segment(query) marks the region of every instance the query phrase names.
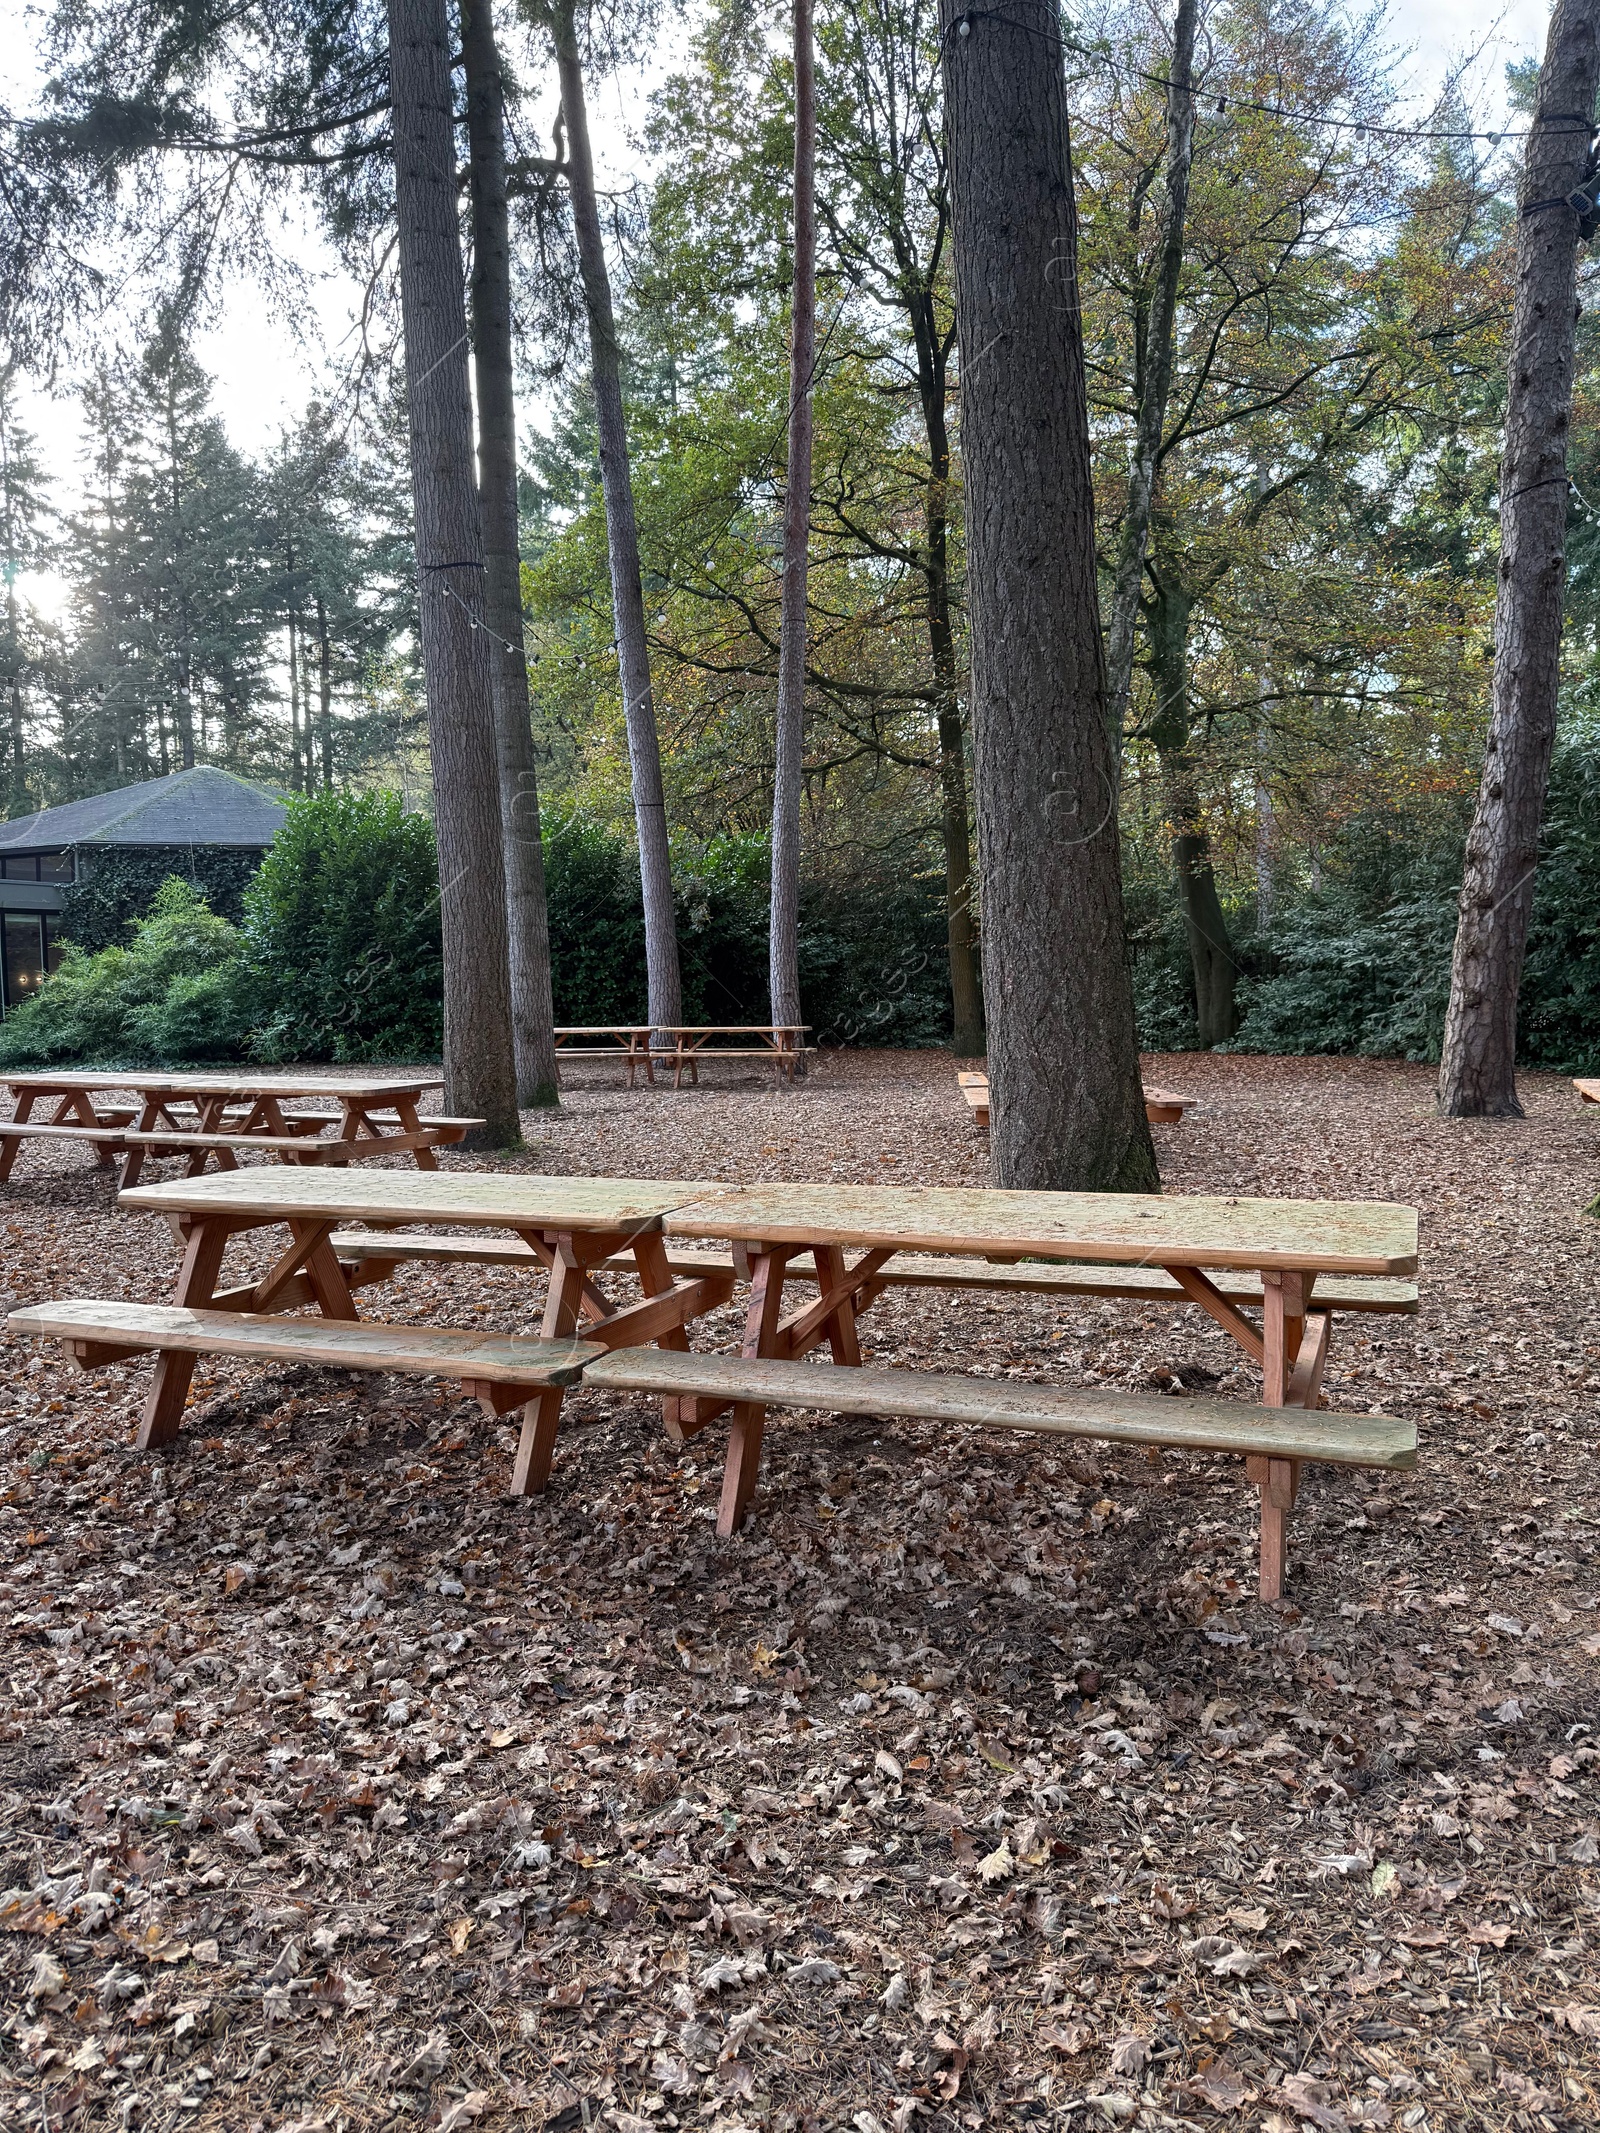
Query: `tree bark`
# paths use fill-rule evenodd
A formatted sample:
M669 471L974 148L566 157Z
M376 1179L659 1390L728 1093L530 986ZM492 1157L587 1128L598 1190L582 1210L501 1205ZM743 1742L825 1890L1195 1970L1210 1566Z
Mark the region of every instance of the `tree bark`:
M1001 14L942 0L942 54L951 159L971 626L975 788L984 898L983 974L992 1092L992 1150L996 1181L1006 1187L1144 1190L1160 1184L1142 1098L1121 894L1116 757L1106 712L1076 260L1076 230L1058 13L1052 0L1016 0Z
M790 386L773 805L769 930L770 1011L775 1026L797 1026L801 1019L798 955L798 905L803 772L808 572L813 434L813 374L815 359L815 96L811 0L793 0L794 126L793 181L793 273Z
M1438 1090L1439 1109L1448 1116L1522 1116L1515 1085L1516 1022L1543 809L1556 722L1564 586L1568 435L1574 364L1577 216L1567 201L1584 173L1600 63L1600 16L1591 0L1556 0L1540 77L1536 119L1529 134L1517 235L1517 269L1501 484L1501 542L1490 724L1479 798L1467 842Z
M649 1021L657 1026L681 1023L681 985L660 752L649 666L635 507L631 479L613 302L598 211L575 15L577 0L552 0L551 19L560 86L575 237L588 322L613 603L639 848L644 913Z
M318 639L319 733L323 792L332 792L334 779L334 750L332 708L332 651L325 602L320 591L315 596Z
M1190 742L1187 643L1192 600L1185 589L1165 574L1147 616L1156 704L1150 732L1161 766L1164 803L1171 828L1171 850L1192 969L1199 1047L1208 1050L1231 1039L1237 1032L1236 989L1237 971L1230 935L1217 888Z
M951 612L949 569L949 496L951 461L947 406L948 382L947 358L934 314L931 288L918 290L910 307L930 468L924 507L928 631L932 666L937 690L942 842L945 862L947 938L952 1004L952 1049L958 1057L982 1057L984 1050L983 1020L973 912L965 741L959 707L959 674Z
M520 579L509 224L506 183L503 79L490 0L463 0L461 11L468 136L473 260L470 290L478 440L478 479L485 562L485 609L494 675L510 969L518 1100L523 1106L542 1107L559 1103L547 910L536 761L532 735Z
M458 220L447 0L388 0L392 126L421 641L432 759L443 934L446 1109L484 1117L477 1142L509 1147L520 1142L514 1069L492 675L483 620L483 556L474 471L462 262Z
M1135 317L1135 430L1113 588L1107 640L1108 709L1113 731L1120 738L1129 708L1136 633L1151 511L1174 361L1174 333L1192 155L1195 103L1191 82L1199 0L1178 0L1168 92L1165 197L1155 281L1142 319Z

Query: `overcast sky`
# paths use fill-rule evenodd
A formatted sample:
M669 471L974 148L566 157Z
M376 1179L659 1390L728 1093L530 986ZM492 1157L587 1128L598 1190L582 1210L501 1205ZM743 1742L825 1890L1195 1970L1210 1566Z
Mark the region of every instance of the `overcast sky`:
M1470 76L1485 123L1493 124L1501 112L1501 83L1506 62L1542 50L1549 10L1543 0L1390 0L1390 42L1403 57L1396 71L1420 117L1444 76L1466 56L1476 55ZM264 448L300 412L317 386L320 356L299 341L288 319L275 317L246 289L232 291L218 323L199 337L196 354L215 379L215 401L236 444L252 453ZM603 182L626 178L635 167L630 143L659 64L631 81L607 84L595 95L592 119ZM308 228L290 226L284 232L286 248L305 259L325 261L324 276L312 285L308 302L329 361L340 367L353 342L353 289L335 272ZM29 415L68 495L76 488L77 423L70 397L51 402L36 394ZM11 99L21 100L32 42L29 0L0 0L0 80Z

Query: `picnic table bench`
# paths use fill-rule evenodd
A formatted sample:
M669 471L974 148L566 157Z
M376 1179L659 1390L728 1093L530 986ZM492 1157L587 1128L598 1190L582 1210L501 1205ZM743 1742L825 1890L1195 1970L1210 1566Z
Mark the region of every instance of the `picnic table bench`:
M680 1087L684 1070L689 1070L692 1085L698 1086L698 1066L703 1059L755 1058L771 1060L781 1078L793 1079L798 1064L812 1048L803 1043L807 1026L755 1025L574 1025L555 1030L557 1054L575 1058L605 1058L620 1055L626 1062L629 1088L634 1086L638 1070L643 1067L648 1083L654 1087L656 1066L673 1068L675 1088ZM721 1041L741 1038L754 1040L744 1044ZM599 1040L588 1045L575 1040Z
M1142 1092L1148 1122L1181 1122L1187 1110L1195 1106L1197 1099L1145 1085ZM978 1125L987 1127L990 1120L990 1087L988 1074L973 1069L957 1073L958 1086Z
M442 1077L327 1078L281 1074L178 1074L66 1069L0 1076L14 1098L14 1116L0 1121L0 1183L9 1178L22 1144L31 1138L89 1142L103 1168L124 1155L123 1185L136 1184L147 1156L186 1156L190 1175L198 1175L213 1156L221 1169L235 1168L238 1150L252 1150L292 1164L343 1164L381 1154L411 1153L420 1168L436 1168L435 1147L459 1143L480 1120L417 1115L416 1104L425 1091L442 1086ZM307 1099L332 1100L337 1109L284 1108ZM34 1115L41 1102L50 1115Z
M457 1376L493 1413L523 1412L513 1490L542 1488L553 1456L564 1385L538 1373L576 1368L587 1385L659 1395L669 1430L681 1439L730 1416L718 1531L736 1531L754 1493L767 1408L879 1413L1240 1454L1261 1497L1261 1594L1281 1594L1289 1518L1307 1460L1404 1470L1416 1462L1415 1426L1396 1418L1318 1413L1334 1309L1405 1310L1417 1253L1415 1211L1394 1205L830 1185L717 1186L690 1182L260 1168L136 1189L122 1200L176 1217L186 1245L173 1307L71 1300L12 1314L11 1331L64 1340L86 1368L153 1348L159 1359L138 1442L156 1446L176 1435L197 1352L333 1361L331 1338L342 1366ZM1207 1311L1263 1370L1264 1405L1097 1391L864 1366L857 1325L900 1263L931 1286L1034 1284L1055 1275L1104 1283L1088 1292L1189 1300ZM548 1274L539 1341L358 1321L349 1272L423 1255L388 1230L352 1256L349 1222L439 1222L471 1230L510 1230L512 1238L439 1238L448 1255L506 1264L522 1257ZM216 1292L230 1236L287 1223L292 1242L259 1280ZM686 1328L732 1298L737 1282L749 1287L740 1355L691 1354ZM600 1283L622 1261L630 1262L644 1292L640 1303L615 1304ZM330 1319L361 1324L359 1335L274 1315L310 1303ZM784 1311L790 1272L807 1266L815 1294ZM803 1361L825 1344L835 1368ZM668 1239L725 1247L681 1253Z

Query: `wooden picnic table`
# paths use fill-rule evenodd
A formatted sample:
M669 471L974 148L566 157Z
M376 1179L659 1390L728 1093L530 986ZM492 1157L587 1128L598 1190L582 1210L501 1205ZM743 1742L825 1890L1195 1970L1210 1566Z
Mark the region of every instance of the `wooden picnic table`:
M130 1189L121 1202L172 1217L185 1245L173 1306L67 1301L13 1314L12 1330L63 1340L85 1368L155 1349L159 1358L138 1441L155 1447L176 1435L198 1353L452 1374L494 1414L523 1411L513 1490L540 1489L549 1474L564 1387L576 1381L660 1395L668 1431L680 1439L731 1415L718 1531L736 1530L753 1495L767 1407L818 1407L1235 1451L1261 1492L1263 1596L1281 1591L1286 1524L1306 1459L1402 1470L1415 1464L1415 1427L1386 1417L1317 1417L1334 1303L1312 1293L1318 1277L1387 1284L1417 1268L1416 1212L1393 1204L802 1184L737 1186L680 1181L561 1178L526 1174L362 1172L260 1167ZM1264 1406L1099 1394L933 1373L863 1369L858 1321L890 1283L889 1261L906 1251L962 1289L974 1264L1016 1267L1031 1260L1151 1273L1216 1319L1264 1371ZM539 1338L360 1322L351 1288L361 1269L334 1246L336 1224L375 1223L380 1266L384 1236L406 1221L513 1234L524 1261L548 1274ZM263 1276L218 1292L224 1254L234 1234L286 1224L291 1241ZM738 1280L750 1285L740 1356L692 1354L689 1324L730 1301ZM622 1265L640 1278L642 1301L618 1305L600 1276ZM815 1284L816 1295L785 1314L782 1294L793 1269ZM669 1255L667 1239L721 1240L728 1255ZM824 1342L844 1376L801 1364ZM515 1264L504 1242L485 1241L484 1261ZM314 1304L322 1320L296 1323L278 1314ZM1240 1305L1260 1298L1259 1328Z
M425 1092L443 1086L442 1075L316 1077L289 1073L169 1073L123 1070L57 1070L0 1075L0 1086L11 1090L15 1107L11 1119L0 1120L0 1182L7 1180L25 1139L85 1141L107 1169L117 1153L124 1156L123 1185L136 1184L147 1155L185 1155L193 1176L213 1157L223 1169L235 1169L240 1148L277 1156L284 1164L345 1163L381 1154L412 1153L420 1169L436 1169L435 1147L459 1142L475 1121L418 1116L416 1105ZM304 1109L307 1099L320 1099L336 1108ZM118 1094L133 1101L105 1102ZM49 1116L34 1115L41 1104Z
M684 1070L688 1068L693 1086L698 1086L698 1065L702 1058L770 1058L781 1078L793 1079L798 1063L809 1048L803 1042L808 1026L760 1025L629 1025L564 1026L555 1030L556 1050L571 1057L609 1057L620 1053L627 1063L628 1087L634 1087L638 1069L642 1066L649 1084L654 1087L656 1066L673 1067L675 1088L680 1087ZM744 1044L720 1041L741 1038L755 1040ZM577 1040L601 1040L587 1045Z

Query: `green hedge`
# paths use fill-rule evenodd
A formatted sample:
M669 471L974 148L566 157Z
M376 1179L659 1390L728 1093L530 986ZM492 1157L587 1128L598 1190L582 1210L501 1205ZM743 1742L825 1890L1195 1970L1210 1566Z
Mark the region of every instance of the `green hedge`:
M236 925L242 920L244 895L261 858L256 851L216 846L128 848L87 845L77 848L79 880L63 889L61 925L62 935L89 954L112 946L127 945L130 926L147 915L164 883L175 877L186 881L204 897L212 913Z

